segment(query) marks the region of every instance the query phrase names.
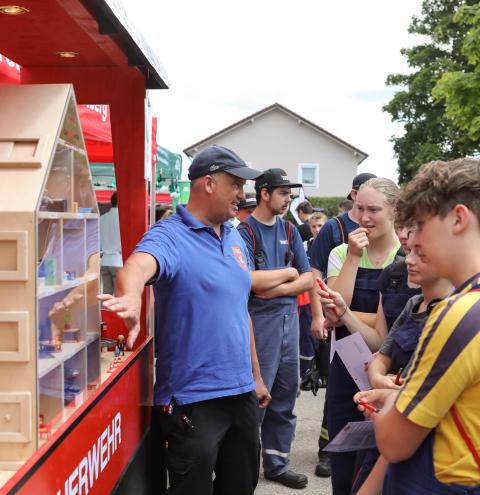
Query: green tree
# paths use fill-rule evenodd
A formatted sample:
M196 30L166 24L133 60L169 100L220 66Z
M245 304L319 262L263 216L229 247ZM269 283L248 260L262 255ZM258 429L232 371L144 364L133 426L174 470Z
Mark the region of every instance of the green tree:
M471 6L465 5L460 8L454 18L462 30L467 30L461 49L468 62L468 66L465 71L454 71L444 73L433 90L433 97L437 100L444 100L447 115L456 126L466 132L470 139L478 141L480 137L480 20L480 3Z
M412 70L411 74L390 74L387 79L387 86L402 87L383 109L391 115L393 121L404 123L404 131L402 135L392 137L393 147L398 160L399 182L404 183L411 179L420 165L430 160L443 159L451 159L474 153L478 150L478 143L446 115L445 101L433 98L432 92L440 78L447 72L466 72L469 64L462 50L468 30L461 24L454 21L454 17L459 8L464 5L473 5L478 2L470 0L423 0L421 16L414 16L408 31L423 37L425 43L409 48L405 48L401 50Z

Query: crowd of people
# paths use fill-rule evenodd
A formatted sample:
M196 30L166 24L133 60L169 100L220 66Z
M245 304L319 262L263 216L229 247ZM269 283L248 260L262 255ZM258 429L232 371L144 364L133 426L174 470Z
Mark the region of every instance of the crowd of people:
M192 190L188 204L177 206L177 212L152 226L116 276L115 295L100 295L104 306L121 315L130 330L127 343L131 348L140 330L141 295L146 284L154 285L156 318L156 375L152 421L153 460L157 493L185 494L248 495L255 491L260 470L260 453L265 479L297 490L308 486L307 474L294 472L289 464L296 423L294 408L300 389L307 391L326 384L326 399L319 429L317 476L331 477L333 495L367 495L480 494L480 361L475 357L480 338L480 161L469 158L426 164L402 190L391 180L364 173L356 176L341 212L331 219L306 201L296 207L302 223L299 227L285 220L296 184L279 168L255 171L230 149L212 145L196 155L188 171ZM340 340L358 333L374 356L367 369L371 389L361 391L337 351ZM377 448L329 454L322 449L350 422L365 421L373 426ZM255 180L255 197L244 196L245 181ZM312 383L312 368L320 369Z

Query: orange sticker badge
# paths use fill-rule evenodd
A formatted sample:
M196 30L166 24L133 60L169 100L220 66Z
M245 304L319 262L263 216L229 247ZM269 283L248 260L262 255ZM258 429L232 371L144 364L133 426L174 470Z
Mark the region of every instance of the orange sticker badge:
M240 247L238 246L232 246L231 248L235 258L240 267L245 271L247 270L247 263L243 253Z

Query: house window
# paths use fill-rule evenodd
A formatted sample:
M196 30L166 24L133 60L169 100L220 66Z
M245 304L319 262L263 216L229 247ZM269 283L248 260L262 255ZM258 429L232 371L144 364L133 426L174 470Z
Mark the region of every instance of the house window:
M305 187L309 187L318 188L319 180L319 164L311 163L300 163L298 166L298 179L301 184Z

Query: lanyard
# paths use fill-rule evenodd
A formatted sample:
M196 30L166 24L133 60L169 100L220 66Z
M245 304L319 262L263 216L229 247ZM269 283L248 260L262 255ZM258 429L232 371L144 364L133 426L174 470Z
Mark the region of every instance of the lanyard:
M480 457L474 446L463 425L461 421L456 408L453 405L451 408L451 413L457 428L465 443L472 454L477 465L480 471Z

